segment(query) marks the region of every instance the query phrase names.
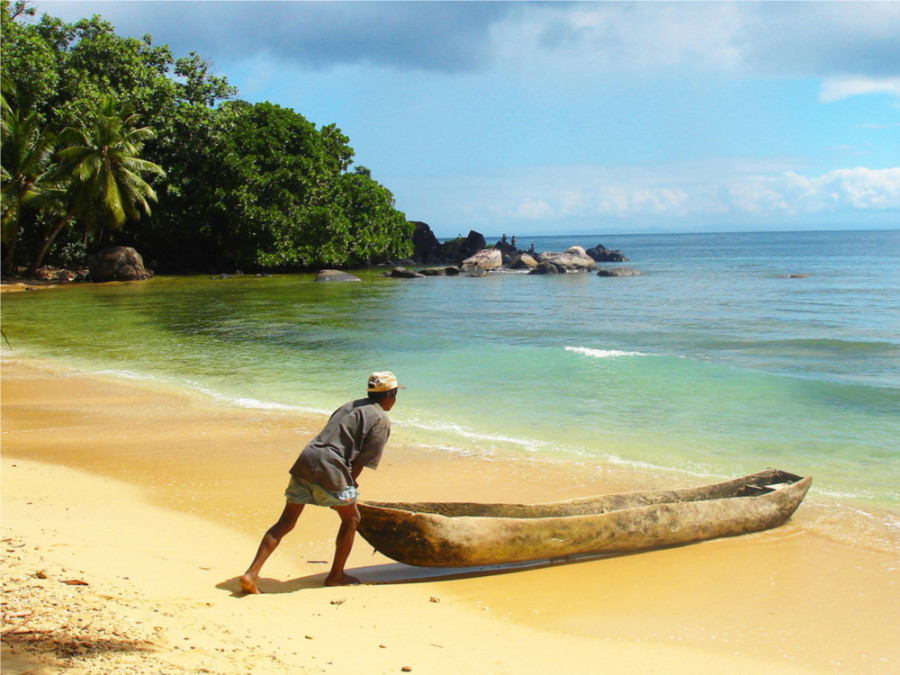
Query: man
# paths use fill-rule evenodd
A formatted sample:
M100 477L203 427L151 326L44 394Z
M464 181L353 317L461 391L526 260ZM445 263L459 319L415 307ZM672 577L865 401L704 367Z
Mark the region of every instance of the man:
M399 385L393 372L373 372L367 382L367 397L347 403L334 412L325 427L304 449L290 470L291 478L285 494L286 502L281 518L265 533L253 562L238 582L245 593L259 593L257 582L262 566L286 534L293 529L306 504L331 507L340 515L341 523L337 537L335 554L331 570L325 581L326 586L358 584L359 580L345 573L344 567L352 547L360 517L357 505L357 479L364 467L377 468L385 445L390 434L390 422L386 413L395 405Z

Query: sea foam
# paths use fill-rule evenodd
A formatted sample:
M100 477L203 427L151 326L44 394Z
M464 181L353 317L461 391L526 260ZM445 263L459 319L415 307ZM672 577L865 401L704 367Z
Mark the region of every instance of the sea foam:
M596 349L583 347L565 346L566 351L570 351L594 358L606 358L626 356L651 356L645 353L634 351L608 350Z

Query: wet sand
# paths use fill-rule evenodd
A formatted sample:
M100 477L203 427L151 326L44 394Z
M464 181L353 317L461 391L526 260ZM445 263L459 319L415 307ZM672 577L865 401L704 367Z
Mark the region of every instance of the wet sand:
M160 666L167 672L354 672L525 673L602 664L604 672L757 672L896 672L900 662L895 625L900 612L897 551L859 547L824 536L817 524L828 510L811 495L788 524L778 530L672 549L482 576L436 577L389 561L359 538L347 566L365 585L335 589L321 587L331 556L338 518L330 510L309 508L263 569L262 596L241 597L235 580L251 559L263 531L279 516L289 464L325 420L319 417L230 407L191 393L142 382L94 376L6 353L2 369L3 672L27 673L43 663L53 672L147 672ZM614 468L592 470L561 464L497 461L429 452L409 445L397 424L379 471L362 472L362 498L539 502L597 493L660 486L661 479Z

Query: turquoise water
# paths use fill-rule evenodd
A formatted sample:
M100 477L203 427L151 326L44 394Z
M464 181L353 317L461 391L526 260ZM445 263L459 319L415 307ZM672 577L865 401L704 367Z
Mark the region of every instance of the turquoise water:
M2 299L2 326L17 353L62 361L95 372L112 372L194 388L241 405L328 411L360 392L370 370L392 369L407 386L391 416L407 442L452 452L487 453L499 459L529 456L728 477L772 466L815 476L818 494L900 510L900 231L855 232L519 237L518 246L560 251L573 244L621 249L642 276L610 279L589 275L532 276L507 272L482 278L388 279L377 269L361 272L362 284L316 284L312 275L231 278L173 277L126 285L74 285L47 292L7 294Z

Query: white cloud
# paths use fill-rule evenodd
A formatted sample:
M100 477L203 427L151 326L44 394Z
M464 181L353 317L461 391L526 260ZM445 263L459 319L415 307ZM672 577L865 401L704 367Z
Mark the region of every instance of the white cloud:
M900 168L873 170L861 168L833 170L832 171L812 181L814 191L823 194L827 194L837 203L854 209L871 210L891 210L900 209Z
M820 92L819 99L824 102L832 102L848 98L852 96L872 94L888 94L900 98L900 77L877 78L857 76L859 77L842 77L826 78Z
M719 198L733 212L740 213L793 215L861 211L900 211L900 168L876 170L865 168L833 170L821 175L812 177L802 176L791 170L776 176L753 176L724 185Z
M442 177L431 185L417 181L399 185L401 209L411 201L401 195L415 193L427 202L428 213L439 222L464 223L475 228L491 228L502 222L507 229L519 223L521 231L532 225L578 219L637 221L642 222L670 219L772 219L837 214L900 213L900 168L879 169L859 168L840 169L813 176L804 176L784 166L773 172L769 163L709 162L705 163L683 163L652 167L541 167L494 175L460 178ZM436 185L440 186L439 195L433 191Z

